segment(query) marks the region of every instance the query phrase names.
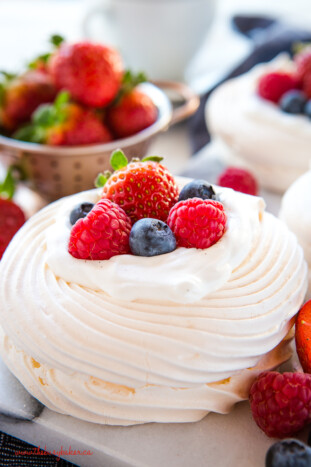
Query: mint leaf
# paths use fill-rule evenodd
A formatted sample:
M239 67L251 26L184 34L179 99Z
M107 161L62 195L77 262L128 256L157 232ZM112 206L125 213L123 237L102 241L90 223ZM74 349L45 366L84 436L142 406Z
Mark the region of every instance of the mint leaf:
M151 161L159 163L160 162L163 160L163 157L159 156L148 156L146 157L141 160L142 162Z
M0 185L0 195L8 199L12 199L15 191L15 180L12 174L12 170L9 167L9 169L4 180Z
M62 42L64 42L65 39L61 36L57 34L53 35L52 35L50 39L51 44L55 46L55 47L59 47Z
M103 173L99 173L96 178L94 182L95 187L99 188L103 187L106 183L108 179Z
M121 149L116 149L112 154L110 158L110 162L111 166L114 170L118 170L128 165L128 160L125 155Z

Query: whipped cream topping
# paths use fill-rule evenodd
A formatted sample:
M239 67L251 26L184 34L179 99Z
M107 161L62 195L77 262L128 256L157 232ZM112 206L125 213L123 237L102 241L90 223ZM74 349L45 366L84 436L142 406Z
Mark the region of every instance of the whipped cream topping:
M262 98L257 94L258 81L261 76L272 71L291 71L293 66L289 56L282 54L269 63L258 65L248 72L223 84L212 94L206 109L206 117L213 136L224 141L241 161L255 172L263 187L282 192L299 176L308 169L310 159L311 131L311 122L306 116L288 114L281 111L277 105Z
M65 213L82 199L80 194L53 203L31 218L16 235L4 255L0 265L0 296L2 305L0 309L0 351L7 365L32 394L52 409L94 422L125 425L155 421L162 422L197 421L210 411L227 413L234 403L246 397L248 386L255 373L265 368L273 368L289 356L287 336L305 294L307 273L302 251L293 235L284 224L268 213L264 213L262 200L221 188L222 198L229 218L227 230L223 237L229 253L214 245L209 250L213 261L213 250L219 254L221 274L217 271L217 261L213 263L215 277L205 296L201 297L202 285L192 287L193 302L172 299L182 287L175 285L169 274L180 268L185 268L186 275L195 274L195 279L187 280L190 286L211 277L202 270L211 268L205 250L189 249L187 262L196 262L196 269L183 262L184 248L162 256L163 263L180 254L163 273L165 280L156 273L153 278L158 281L158 290L150 288L151 299L137 289L145 287L143 280L137 285L132 299L124 298L130 286L108 292L105 285L91 287L84 284L77 269L86 265L84 260L73 260L72 281L63 277L69 270L65 253L61 253L63 270L54 271L49 248L56 248L50 234L57 224L60 233L59 242L66 238L68 227ZM131 256L132 262L126 262L129 276L139 277L136 271L140 258ZM100 274L110 261L93 262L93 274ZM98 190L82 193L83 200L96 200ZM238 243L235 237L239 234L245 240ZM58 250L65 250L63 243L58 243ZM226 273L225 281L219 277Z
M310 209L311 203L311 171L308 171L294 182L284 195L282 199L279 216L287 225L292 232L297 236L299 244L302 246L305 258L307 262L309 271L308 299L311 297L311 219L311 213Z
M247 256L251 248L254 237L258 234L260 221L264 208L264 203L261 198L246 196L228 189L216 189L216 193L223 204L228 218L225 235L212 247L204 250L184 248L180 248L168 254L151 257L141 257L130 255L122 255L116 256L105 262L99 261L79 260L71 256L67 250L71 226L69 222L69 215L73 207L71 199L67 200L59 210L55 218L55 222L46 231L46 242L47 246L46 263L56 276L60 277L67 282L73 283L96 290L102 291L115 298L122 297L123 300L157 300L161 290L161 300L182 303L191 303L196 302L225 284L232 272ZM99 200L100 191L81 193L77 196L76 203L87 201L95 203Z

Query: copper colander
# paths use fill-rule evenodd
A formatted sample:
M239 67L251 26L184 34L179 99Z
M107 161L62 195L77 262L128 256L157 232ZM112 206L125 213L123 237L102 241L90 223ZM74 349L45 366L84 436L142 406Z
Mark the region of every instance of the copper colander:
M195 112L199 104L199 100L196 94L187 86L181 83L164 81L153 84L145 83L140 86L143 91L148 94L158 108L158 118L156 122L146 129L130 137L103 144L69 147L54 147L46 145L22 142L0 135L0 161L6 166L13 164L21 165L25 171L31 188L49 201L94 187L94 181L98 173L110 168L109 159L112 151L118 148L123 149L128 158L145 155L151 142L158 133L167 129L173 124L185 119ZM182 96L184 102L174 110L171 102L162 89L167 89Z

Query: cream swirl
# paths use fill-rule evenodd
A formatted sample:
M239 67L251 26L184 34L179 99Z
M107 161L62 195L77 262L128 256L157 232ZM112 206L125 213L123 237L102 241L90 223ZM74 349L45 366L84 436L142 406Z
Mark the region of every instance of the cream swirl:
M129 255L116 256L104 263L100 261L77 260L68 253L67 249L70 233L69 215L72 208L72 198L63 203L55 217L55 223L46 230L47 246L46 263L56 276L62 277L65 281L105 292L115 298L120 297L124 300L157 300L160 289L162 299L179 303L191 303L196 302L225 284L232 272L247 256L251 248L254 237L258 234L260 221L264 208L264 203L261 198L246 196L228 189L217 190L216 186L216 192L226 211L228 220L224 236L211 248L204 250L180 248L168 254L151 257L140 257ZM81 194L76 196L76 204L87 200L94 203L99 199L99 192L95 191Z
M311 131L311 125L309 120L306 116L288 114L280 110L277 105L261 98L257 93L257 83L261 76L272 71L289 71L293 68L292 62L287 55L281 55L270 63L258 65L248 72L223 84L212 94L206 109L206 117L213 137L219 138L229 146L234 155L255 172L263 186L275 191L284 192L295 179L308 169L310 159Z
M73 206L81 200L81 195L76 195L48 206L28 221L15 237L6 252L0 265L0 293L1 303L0 318L3 331L0 336L1 353L8 366L32 394L52 409L94 422L125 425L155 421L165 422L197 421L210 411L228 412L233 404L247 396L247 389L254 374L264 368L271 368L288 358L289 352L285 338L292 325L293 318L302 303L306 288L306 265L295 237L284 224L269 214L261 213L262 201L222 188L224 203L230 217L240 217L226 232L230 254L227 258L239 257L240 264L230 263L228 278L211 287L209 294L190 303L168 300L169 293L162 289L172 287L169 276L159 284L157 295L146 298L137 292L138 299L124 299L123 295L111 295L103 288L94 288L64 279L60 270L57 275L48 263L51 229L59 223L69 204ZM235 237L233 225L247 230L247 239L239 244L239 254L231 247ZM202 267L211 268L204 251L189 250L196 263L199 252L204 259L196 272L199 279ZM95 262L94 275L108 265L109 261ZM95 199L97 191L83 193L83 199ZM241 220L251 218L256 228L249 228L249 223ZM162 257L163 262L168 261L170 253ZM134 266L140 258L131 257ZM58 249L64 249L64 243L58 243ZM215 276L219 272L215 263ZM233 206L241 203L242 209ZM79 260L82 269L85 261ZM208 250L216 250L217 244ZM182 255L184 249L176 249Z

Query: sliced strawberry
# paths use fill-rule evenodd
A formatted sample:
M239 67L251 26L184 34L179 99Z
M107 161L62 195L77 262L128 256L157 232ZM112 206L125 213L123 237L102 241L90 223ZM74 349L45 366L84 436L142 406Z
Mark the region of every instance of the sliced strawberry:
M301 309L298 314L296 319L295 328L295 336L297 353L301 364L303 369L307 373L311 373L311 300L309 300Z

